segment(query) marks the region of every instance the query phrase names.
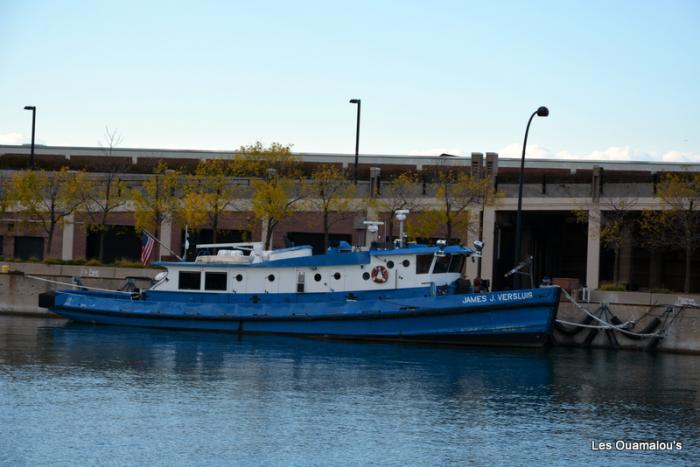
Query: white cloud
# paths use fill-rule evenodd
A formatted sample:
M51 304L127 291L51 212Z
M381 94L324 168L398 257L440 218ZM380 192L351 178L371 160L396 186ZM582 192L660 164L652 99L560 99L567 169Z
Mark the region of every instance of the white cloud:
M526 157L543 158L549 158L553 156L551 151L548 149L536 144L528 144L526 151ZM522 156L522 143L512 143L500 150L499 155L506 157L516 157L518 158Z
M527 147L527 157L532 158L537 158L567 160L608 161L648 161L671 162L700 162L700 154L683 151L669 151L661 155L653 151L644 151L633 148L629 145L621 146L611 146L605 149L597 150L585 154L577 153L573 153L567 150L561 150L555 153L552 152L546 148L534 144ZM500 150L499 155L506 157L520 157L522 153L522 143L512 143Z
M566 150L557 152L553 157L559 159L594 160L603 161L634 161L649 160L651 159L650 155L633 149L629 146L611 146L602 150L595 150L588 154L573 154Z
M409 156L438 156L442 154L449 154L457 156L462 156L466 155L466 151L462 149L456 148L433 148L435 149L421 150L413 150L409 151Z
M0 144L15 145L19 145L25 143L24 138L22 134L14 132L10 132L12 133L0 134Z
M682 151L669 151L662 155L661 159L665 162L691 162L700 163L700 154Z

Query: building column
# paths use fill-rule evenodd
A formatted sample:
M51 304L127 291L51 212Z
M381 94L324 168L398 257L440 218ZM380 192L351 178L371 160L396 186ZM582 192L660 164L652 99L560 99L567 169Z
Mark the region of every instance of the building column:
M482 252L483 256L481 260L482 264L482 278L491 281L493 284L493 275L495 260L495 228L496 210L492 207L487 207L484 209L483 222L483 238L484 246Z
M600 208L596 206L597 207L589 209L588 224L587 262L586 267L586 286L591 289L597 289L599 285L600 251L600 223L601 213Z
M268 226L267 218L263 218L261 221L261 236L259 241L264 244L265 240L267 236ZM270 249L272 249L272 243L273 239L271 238L271 239Z
M168 219L162 222L160 228L160 237L161 246L159 246L159 254L158 259L161 260L163 256L172 255L171 251L172 249L171 243L172 237L172 221Z
M626 226L623 230L622 235L623 235L623 239L620 250L618 278L620 283L629 284L631 280L632 266L633 255L632 246L633 242L630 228Z
M652 249L650 253L649 272L649 281L648 286L650 289L659 287L662 285L661 276L663 264L661 252L656 249Z
M475 228L467 230L467 236L465 246L472 247L474 240L483 240L478 238L479 218L480 209L471 209L469 213L470 219L474 220L472 224ZM466 277L472 279L478 277L478 262L481 261L477 258L473 258L473 260L468 260L466 264L465 273Z
M74 230L75 226L74 221L74 215L70 213L64 220L62 232L62 249L61 260L71 260L75 258L73 258L74 250L73 246L74 240Z

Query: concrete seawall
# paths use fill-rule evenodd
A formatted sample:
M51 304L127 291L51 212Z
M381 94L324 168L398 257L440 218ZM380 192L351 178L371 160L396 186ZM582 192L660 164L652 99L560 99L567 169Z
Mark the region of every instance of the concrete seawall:
M594 312L605 304L611 312L624 323L630 321L635 323L631 330L640 332L655 318L659 318L662 324L652 332L665 330L664 335L654 350L660 351L690 353L700 353L700 296L689 294L658 294L635 292L611 292L593 291L590 303L581 303L589 312ZM595 331L591 328L585 328L574 336L567 336L555 330L554 335L558 345L567 346L645 350L654 338L646 337L635 339L619 332L614 332L615 338L612 343L604 330ZM558 311L558 319L570 322L581 323L587 315L563 298ZM595 326L601 324L594 321L588 324ZM604 321L609 322L609 317L603 317ZM594 335L591 341L585 342ZM565 327L572 329L571 325Z
M132 278L137 288L150 287L151 280L160 270L153 269L52 265L33 263L2 263L9 265L9 273L0 274L0 312L31 316L47 316L51 315L46 309L38 307L38 294L69 286L34 280L27 276L38 276L52 281L70 283L75 276L80 277L83 284L87 286L115 290L125 285L128 278ZM614 315L623 322L632 321L638 322L633 329L638 332L656 317L666 323L666 334L655 349L659 351L694 353L700 354L700 299L700 295L682 295L593 291L590 303L583 304L591 313L605 303ZM591 342L585 342L591 333L591 329L584 329L574 336L567 336L555 331L557 345L608 348L614 347L604 331L600 330ZM585 314L563 298L558 313L558 319L579 323L585 318ZM616 332L616 341L621 349L645 350L651 338L635 340ZM683 303L696 305L679 308Z
M42 316L51 315L46 309L38 307L38 297L39 293L60 289L71 288L67 286L33 279L27 276L36 276L52 281L70 283L74 277L79 277L85 286L116 290L125 285L128 278L133 278L136 287L143 288L148 287L151 283L151 279L160 271L155 269L80 266L66 265L46 265L38 263L2 263L9 266L9 272L0 274L0 313L7 313Z

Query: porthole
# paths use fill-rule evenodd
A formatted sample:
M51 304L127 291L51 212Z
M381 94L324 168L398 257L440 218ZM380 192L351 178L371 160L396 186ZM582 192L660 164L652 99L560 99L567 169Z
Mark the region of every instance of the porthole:
M314 279L316 282L320 282L322 278L321 274L317 273L314 275Z
M236 281L240 282L244 279L243 278L242 274L237 274L235 277Z
M267 275L269 276L267 277L268 281L273 282L275 280L275 276L273 274L269 274L271 275Z
M409 267L410 265L410 261L407 259L403 260L402 263L403 267Z
M341 278L341 274L338 272L334 273L334 276L333 276L335 280L339 280Z
M370 276L371 275L367 272L364 272L362 276L364 280L369 280Z
M388 261L387 263L387 267L390 269L392 269L394 266L394 262L392 261Z

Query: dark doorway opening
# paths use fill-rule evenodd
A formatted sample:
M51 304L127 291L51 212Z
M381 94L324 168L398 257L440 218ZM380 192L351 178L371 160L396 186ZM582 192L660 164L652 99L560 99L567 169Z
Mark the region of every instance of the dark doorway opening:
M587 224L577 222L575 214L569 211L523 212L523 230L522 257L517 262L514 253L516 212L497 212L494 247L495 254L493 284L495 290L512 289L513 277L505 278L504 275L523 259L533 255L533 281L535 286L539 285L544 277L576 278L585 285L587 250ZM522 287L529 287L531 279L527 276L522 276Z
M31 259L42 260L44 259L44 237L20 236L14 237L14 257L23 260L27 260Z
M136 232L134 226L112 225L107 225L104 234L104 254L101 262L108 264L121 259L133 261L140 261L140 256L141 238ZM86 257L89 259L99 259L99 250L100 232L89 232L86 241Z

